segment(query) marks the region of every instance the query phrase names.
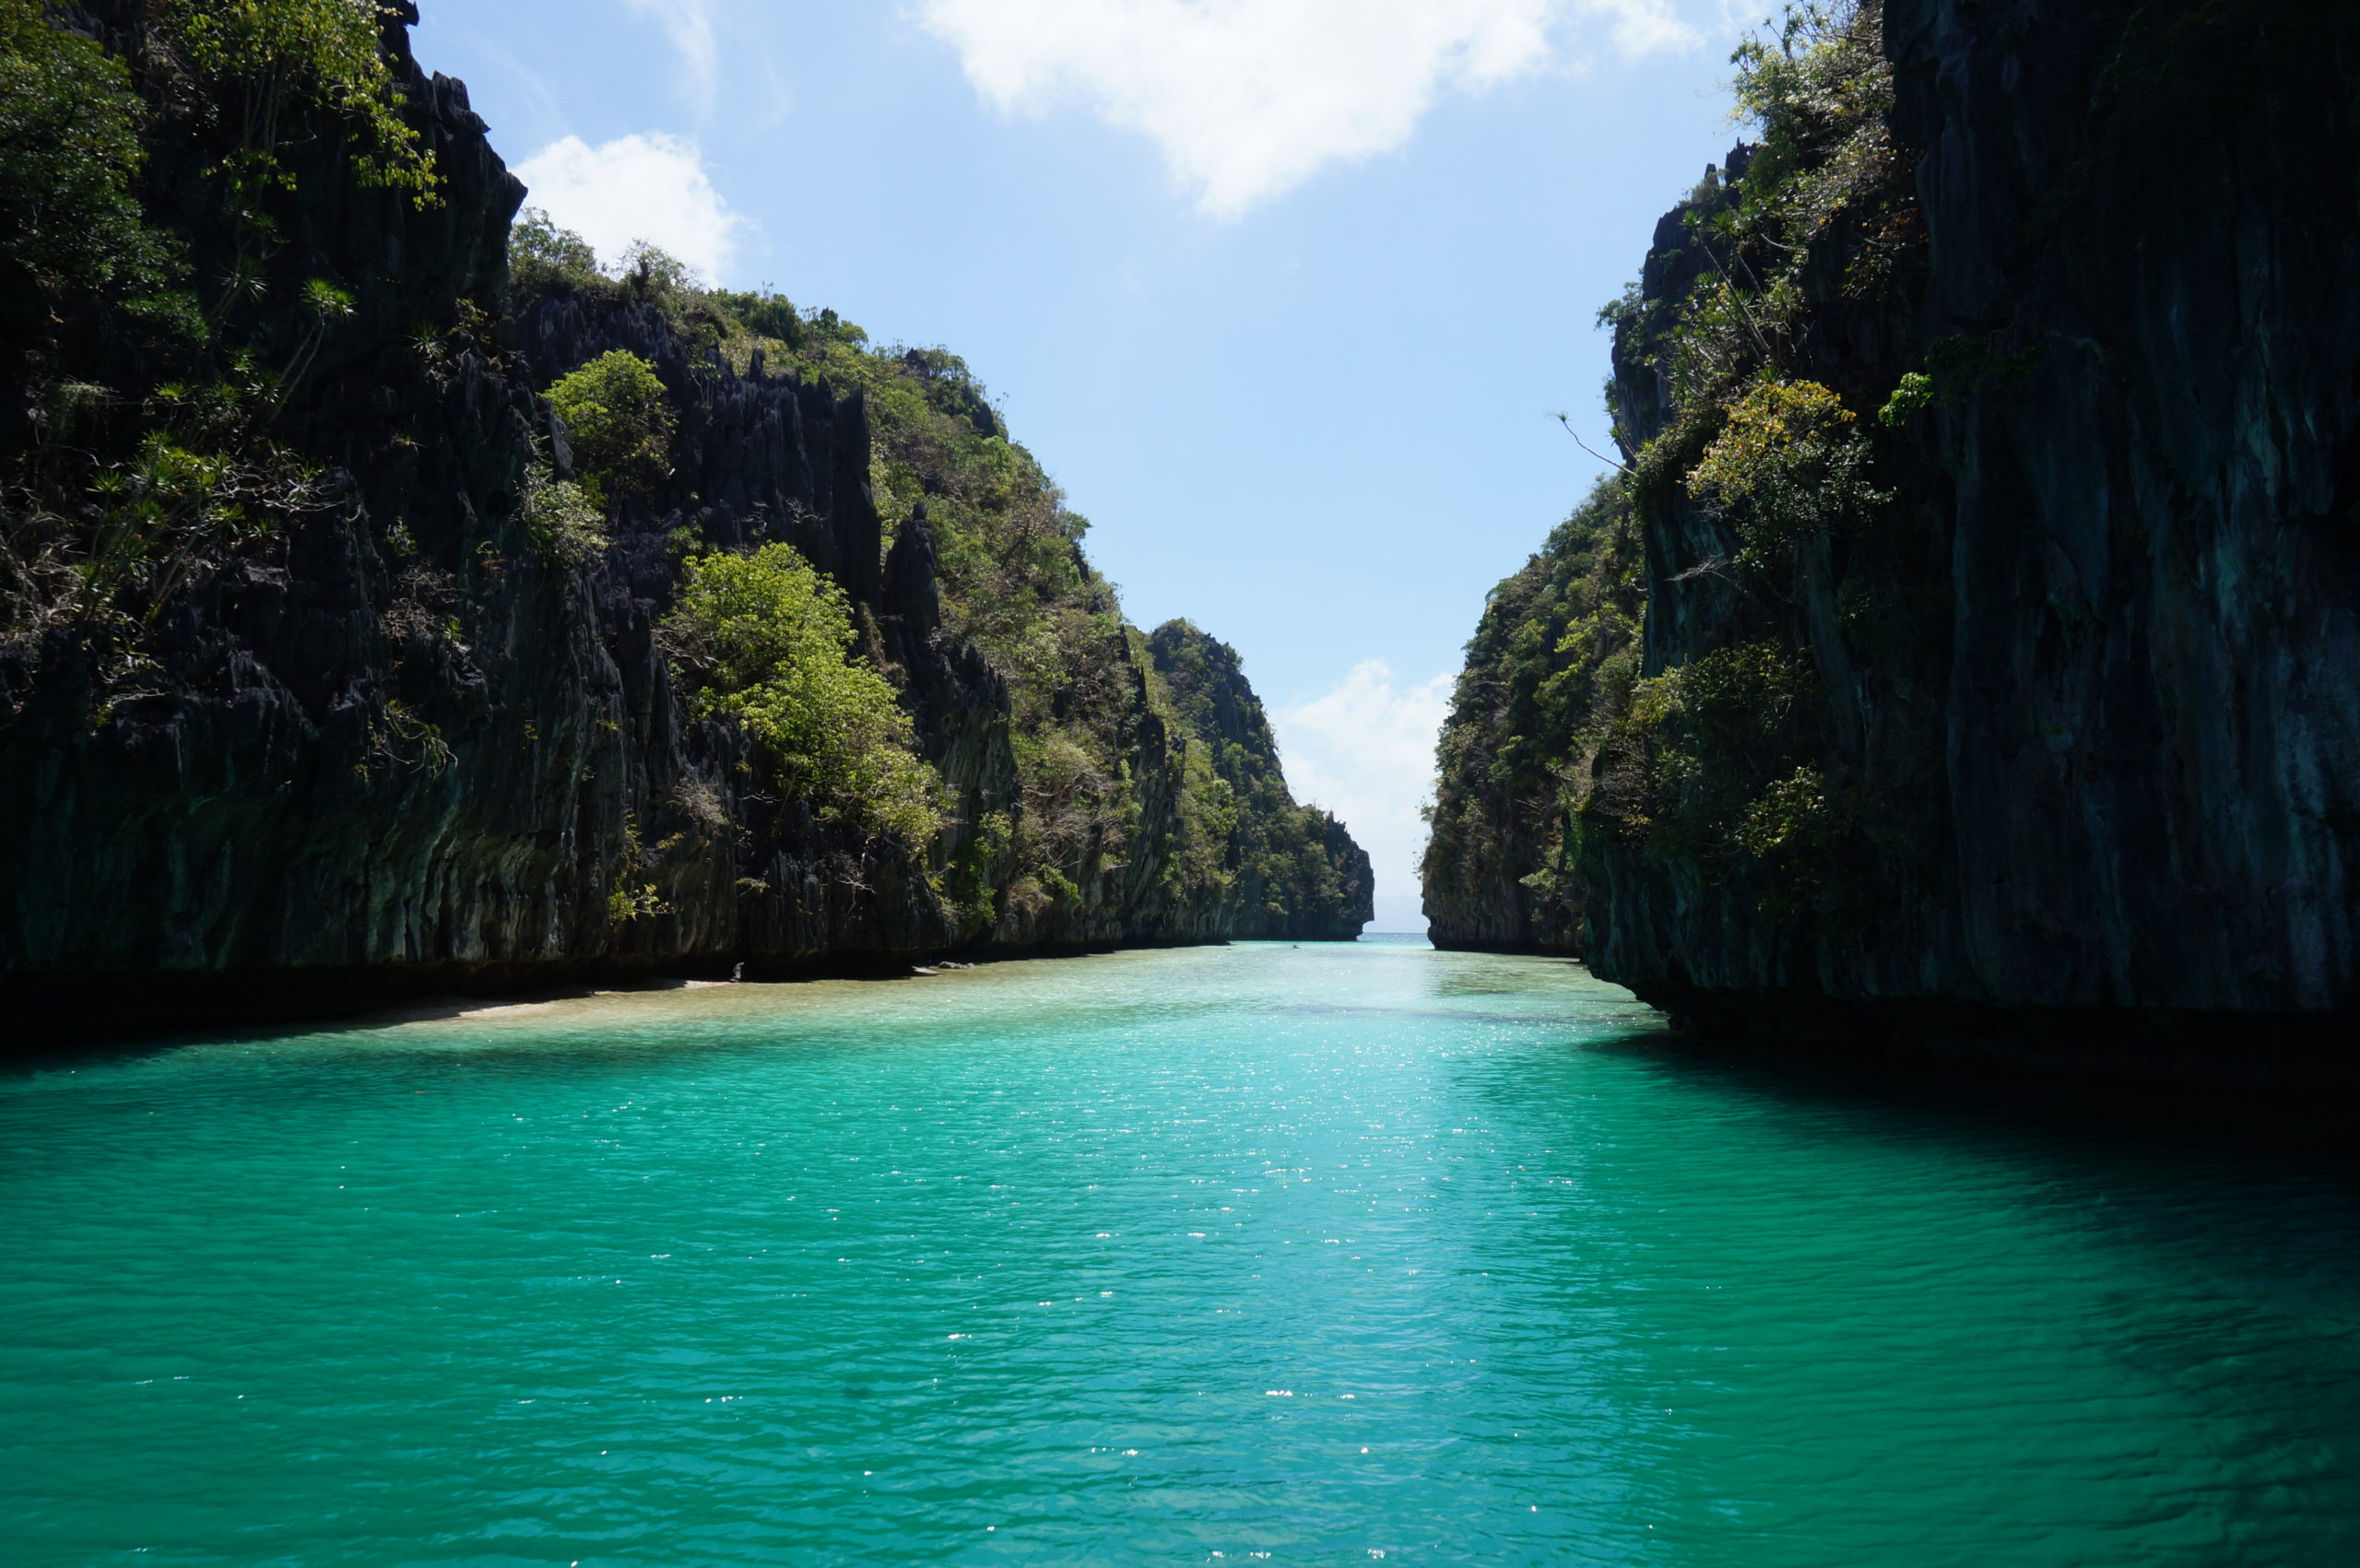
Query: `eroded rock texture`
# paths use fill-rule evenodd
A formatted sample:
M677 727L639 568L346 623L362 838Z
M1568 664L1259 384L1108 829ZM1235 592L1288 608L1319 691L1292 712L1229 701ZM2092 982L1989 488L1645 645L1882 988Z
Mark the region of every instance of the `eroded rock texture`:
M1894 72L1890 138L1910 160L1925 245L1866 284L1836 221L1827 264L1803 270L1804 304L1777 373L1832 388L1871 436L1888 506L1798 546L1789 576L1748 579L1728 519L1676 483L1647 480L1646 443L1677 432L1661 306L1718 275L1684 215L1715 210L1744 179L1744 152L1657 231L1638 304L1623 312L1611 397L1640 476L1629 493L1646 559L1643 676L1657 679L1746 648L1792 659L1793 678L1756 681L1755 753L1806 764L1818 814L1782 841L1769 772L1730 784L1748 804L1713 843L1684 841L1606 796L1662 785L1638 743L1578 758L1564 802L1590 966L1694 1021L1734 1032L2079 1040L2197 1040L2219 1062L2268 1034L2332 1042L2360 998L2360 13L2339 4L1887 1L1882 42ZM1870 421L1909 373L1933 371L1934 396L1889 429ZM1452 937L1521 935L1518 913L1497 899ZM1639 735L1645 712L1599 731Z
M355 180L331 135L305 143L265 296L288 298L323 278L352 297L271 434L323 473L329 501L288 521L284 548L231 554L166 600L131 681L67 618L0 645L0 1002L16 1020L124 1020L357 1006L394 993L661 973L772 974L901 964L926 953L1353 933L1367 917L1366 859L1335 829L1333 901L1281 913L1181 886L1176 799L1186 748L1153 711L1146 663L1114 638L1108 679L1135 695L1122 731L1142 824L1131 843L1084 847L1061 890L1011 889L1012 863L975 835L1022 815L1005 680L973 649L943 635L932 535L921 515L882 548L863 402L820 384L698 360L659 314L547 300L508 321L506 242L521 197L457 83L419 72L396 16L384 41L445 183L430 207ZM714 546L789 540L846 591L871 655L892 676L950 791L951 827L933 847L857 837L768 792L738 730L692 718L656 631L674 590L681 526ZM535 545L522 513L527 466L567 454L536 388L612 347L653 360L680 420L668 487L627 511L612 548L571 565ZM151 205L186 233L200 275L227 245L193 159L160 147L148 178ZM82 373L132 385L143 371L94 330ZM937 890L939 874L962 856L984 897L956 907ZM91 26L129 51L139 8L101 4Z

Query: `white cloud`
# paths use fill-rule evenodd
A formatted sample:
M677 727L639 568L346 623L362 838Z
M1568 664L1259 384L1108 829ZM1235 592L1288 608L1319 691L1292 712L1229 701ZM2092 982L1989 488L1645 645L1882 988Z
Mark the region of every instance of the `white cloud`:
M926 25L957 50L975 90L1003 112L1042 111L1062 100L1080 100L1112 124L1150 136L1206 215L1227 220L1303 183L1329 162L1360 160L1401 146L1445 84L1477 90L1542 66L1560 24L1576 18L1599 23L1615 48L1627 54L1693 45L1700 36L1670 11L1670 0L919 0Z
M527 204L545 209L559 226L580 233L611 266L635 240L647 240L684 261L710 280L722 280L735 258L737 236L747 221L732 212L706 172L701 149L695 140L659 133L626 136L594 148L572 136L552 144L518 165L514 172L531 188Z
M710 100L717 89L719 57L710 0L625 0L631 11L655 20L680 55L691 94L701 101Z
M1435 784L1435 745L1446 711L1453 678L1446 674L1416 686L1398 686L1389 664L1373 658L1357 665L1340 684L1322 696L1271 713L1291 791L1301 800L1317 803L1340 819L1373 858L1378 898L1406 909L1418 891L1417 867L1428 832L1420 812Z

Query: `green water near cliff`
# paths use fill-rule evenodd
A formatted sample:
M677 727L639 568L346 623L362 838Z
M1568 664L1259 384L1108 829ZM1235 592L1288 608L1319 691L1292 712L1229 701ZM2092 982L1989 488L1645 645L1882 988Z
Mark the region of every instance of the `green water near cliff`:
M14 1564L1174 1562L1587 1562L1672 1565L2322 1563L2360 1560L2360 1208L2342 1177L2248 1154L2192 1153L1872 1095L1675 1047L1648 1012L1566 964L1366 945L1187 950L997 966L913 983L726 987L609 997L403 1025L42 1061L0 1079L0 1556Z

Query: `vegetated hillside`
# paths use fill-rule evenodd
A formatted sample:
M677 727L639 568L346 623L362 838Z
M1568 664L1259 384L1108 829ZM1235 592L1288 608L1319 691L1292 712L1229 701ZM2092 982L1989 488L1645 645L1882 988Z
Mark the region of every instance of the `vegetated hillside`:
M1523 570L1493 589L1468 654L1439 746L1439 773L1422 871L1425 908L1434 941L1446 947L1509 951L1579 952L1585 905L1582 879L1573 864L1572 788L1592 764L1627 705L1639 672L1638 635L1645 604L1642 550L1619 482L1603 484L1560 526Z
M2094 0L2029 8L1870 0L1791 9L1783 31L1740 55L1740 94L1760 130L1659 225L1640 283L1616 305L1611 413L1628 464L1493 601L1448 725L1427 890L1439 940L1566 949L1694 1023L1727 1031L1887 1038L2008 1037L2054 1053L2111 1036L2196 1041L2189 1070L2242 1070L2215 1042L2230 1014L2236 1041L2332 1035L2360 997L2360 171L2346 155L2360 111L2360 11L2311 0ZM2348 1080L2348 1057L2301 1069Z
M1168 724L1190 737L1182 787L1184 882L1218 893L1216 919L1256 935L1352 937L1366 922L1374 876L1368 856L1328 812L1294 804L1283 777L1274 736L1233 649L1182 619L1162 625L1149 640L1151 699Z
M606 278L576 241L538 222L510 234L521 198L456 82L423 76L407 52L406 6L377 16L340 0L105 0L78 10L0 0L0 372L8 408L0 429L0 997L71 1018L318 1007L408 988L637 973L778 973L906 961L920 953L1354 932L1368 914L1366 863L1335 825L1275 794L1240 796L1217 764L1237 739L1186 722L1146 646L1080 549L1083 527L950 355L878 349L832 313L702 289L659 253Z

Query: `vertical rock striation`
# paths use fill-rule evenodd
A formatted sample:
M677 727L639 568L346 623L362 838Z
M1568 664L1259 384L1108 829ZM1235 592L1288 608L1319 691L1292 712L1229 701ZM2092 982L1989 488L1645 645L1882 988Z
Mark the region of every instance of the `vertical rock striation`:
M1589 746L1554 737L1563 766L1523 804L1568 829L1549 873L1572 880L1591 967L1699 1025L1740 1033L2011 1040L2036 1058L2106 1039L2207 1075L2291 1072L2260 1042L2323 1045L2299 1072L2352 1087L2344 1036L2360 990L2360 12L2320 3L1893 0L1861 9L1880 35L1890 90L1855 140L1819 147L1816 177L1845 200L1813 220L1783 297L1747 273L1745 228L1764 208L1761 157L1743 147L1658 230L1638 293L1618 308L1612 407L1634 477L1612 489L1645 549L1643 666L1634 690L1588 715ZM1823 463L1817 524L1777 535L1712 459L1764 380L1790 400L1833 394L1825 451L1866 453L1870 467L1841 505ZM1698 301L1733 273L1753 368L1700 395ZM1882 147L1906 183L1839 183L1841 159ZM1520 863L1512 843L1468 881L1495 885ZM1499 931L1518 922L1495 892L1479 900Z
M1188 737L1171 735L1136 632L1109 640L1105 677L1139 824L1131 843L1080 849L1061 890L1025 886L997 831L1025 820L1007 676L944 628L934 539L922 508L886 542L870 485L873 442L861 395L705 358L657 311L544 298L509 318L506 240L524 192L493 152L460 84L419 69L397 14L384 46L442 185L426 206L355 173L334 125L297 141L255 308L242 317L265 355L302 342L306 320L287 303L318 282L348 299L268 433L318 477L269 541L203 559L121 648L67 609L18 607L0 643L0 1008L76 1022L319 1010L410 991L663 973L777 974L904 964L926 953L1355 933L1367 915L1366 860L1331 822L1319 838L1335 873L1295 906L1271 908L1254 881L1201 887L1179 874ZM658 630L676 591L682 529L710 548L788 541L844 590L868 654L892 678L947 791L949 827L930 846L860 835L766 789L735 725L692 719ZM576 560L545 548L525 514L532 469L568 462L566 436L537 395L553 377L616 347L653 362L678 422L670 479L620 511L612 544ZM133 389L159 379L109 307L91 305L58 327L12 307L50 381L11 384L31 408L61 383ZM199 179L196 133L161 117L140 192L155 220L181 236L200 280L232 265L218 183ZM92 34L137 61L148 11L112 0L90 6ZM47 418L11 418L3 454L35 483L53 448ZM90 442L130 452L143 434L136 399L116 395ZM10 502L11 550L30 550L48 523ZM979 902L954 905L941 890L954 862L981 881ZM1258 804L1226 827L1243 846L1262 842Z

